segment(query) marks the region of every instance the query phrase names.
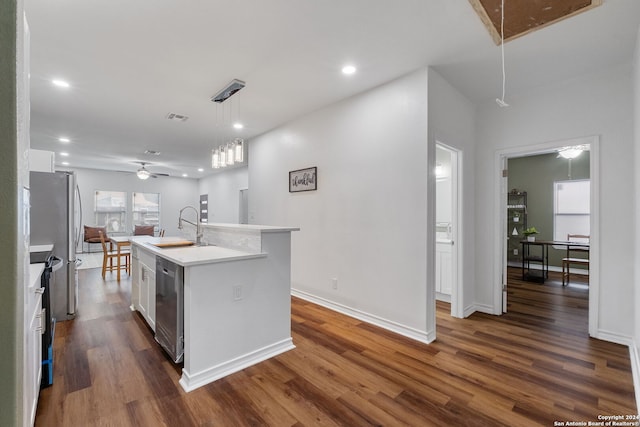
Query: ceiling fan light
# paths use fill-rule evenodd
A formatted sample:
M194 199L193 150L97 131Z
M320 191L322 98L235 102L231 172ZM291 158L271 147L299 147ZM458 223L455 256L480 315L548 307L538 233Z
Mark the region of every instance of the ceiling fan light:
M137 177L142 180L145 180L149 178L150 177L150 173L143 167L137 171Z
M559 150L558 149L559 156L564 158L567 159L574 159L583 153L582 152L586 149L582 146L571 146L569 147L565 147Z

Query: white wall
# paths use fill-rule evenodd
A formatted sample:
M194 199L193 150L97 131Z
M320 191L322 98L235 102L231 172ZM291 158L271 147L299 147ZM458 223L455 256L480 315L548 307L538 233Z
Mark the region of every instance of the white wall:
M462 166L462 182L458 184L462 194L462 203L461 210L463 214L459 224L460 235L457 244L462 245L462 259L459 260L463 298L458 302L460 310L453 306L455 315L462 315L462 310L467 315L472 312L475 299L475 206L476 202L475 191L475 165L474 160L476 153L476 115L475 106L452 86L439 74L431 68L429 74L429 129L430 139L434 145L436 140L460 151L459 160Z
M432 223L427 214L427 70L421 70L287 124L252 140L250 145L249 184L249 210L252 223L301 227L292 236L292 286L297 290L372 317L387 325L396 324L406 333L411 330L423 340L427 333L426 288L427 224ZM312 166L318 167L318 191L288 193L288 172ZM338 279L338 290L332 288L332 278Z
M242 167L219 172L199 180L199 195L208 194L209 213L208 220L209 223L239 223L239 210L240 190L248 188L248 167Z
M640 360L637 359L640 354L640 197L637 196L640 189L640 26L639 28L635 51L633 77L634 87L634 110L633 119L634 123L635 161L635 188L633 192L636 195L635 200L635 216L636 220L635 225L635 278L634 276L635 292L634 304L635 310L635 329L634 333L635 349L631 354L636 356L634 361L633 359L636 384L636 389L640 384ZM640 407L640 392L636 392L636 398L638 407Z
M483 148L477 151L476 198L476 263L477 303L493 306L496 279L493 268L494 264L492 244L500 233L495 227L494 196L495 170L494 161L497 150L599 134L601 151L600 170L601 184L600 193L600 308L597 330L602 334L619 337L621 341L628 340L633 334L633 324L628 320L634 318L633 296L634 257L634 241L629 236L635 225L634 209L630 205L635 198L634 188L633 131L633 97L630 63L537 89L534 93L515 95L508 98L509 108L500 108L492 101L478 107L478 146Z
M145 192L160 193L160 228L167 230L165 236L173 236L180 235L177 227L179 210L186 205L191 205L197 208L199 204L198 181L193 179L169 177L150 178L144 181L137 178L134 173L128 174L127 173L88 169L75 168L70 170L76 172L77 181L82 199L83 211L83 225L95 225L95 190L120 191L127 191L128 210L131 211L132 192ZM127 230L133 229L131 214L127 219Z

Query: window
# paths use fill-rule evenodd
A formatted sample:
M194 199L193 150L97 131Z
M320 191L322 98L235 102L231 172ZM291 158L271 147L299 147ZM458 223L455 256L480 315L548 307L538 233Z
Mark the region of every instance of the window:
M559 181L554 183L554 240L561 241L566 241L568 234L573 234L590 235L590 180L575 180L571 181Z
M125 228L126 220L126 192L112 191L105 191L99 190L95 192L95 224L98 226L106 226L108 233L112 232L116 233L121 232L126 232Z
M160 200L160 193L137 193L133 192L133 225L154 225L157 232L159 224Z

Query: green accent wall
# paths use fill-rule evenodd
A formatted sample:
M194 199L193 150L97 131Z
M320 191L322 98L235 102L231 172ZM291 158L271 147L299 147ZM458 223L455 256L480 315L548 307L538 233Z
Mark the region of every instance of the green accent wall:
M17 43L17 2L13 0L0 0L0 76L0 145L3 151L0 159L0 227L2 242L0 246L0 270L2 274L0 284L0 426L13 426L21 424L22 383L22 348L18 348L22 340L19 336L20 330L17 322L18 314L18 284L21 278L22 260L18 259L17 234L19 195L19 185L17 127L16 54Z
M534 226L541 233L535 238L543 240L553 240L553 214L554 202L553 198L554 182L560 181L590 179L590 153L587 151L571 161L571 179L569 175L569 161L553 153L518 158L508 159L508 192L514 189L527 192L527 223L529 227ZM549 266L561 267L561 258L567 254L564 250L550 248L549 255Z

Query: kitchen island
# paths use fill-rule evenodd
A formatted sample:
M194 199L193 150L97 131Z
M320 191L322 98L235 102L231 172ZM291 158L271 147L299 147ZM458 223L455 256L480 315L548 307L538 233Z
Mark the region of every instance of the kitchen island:
M160 258L181 267L183 271L184 363L180 384L187 392L294 348L291 336L290 303L291 283L290 275L291 243L290 233L297 228L226 224L202 224L204 246L184 246L161 248L157 244L179 244L185 237L166 237L136 236L132 238L132 273L131 308L140 312L152 329L156 330L155 296L156 292L156 259Z

